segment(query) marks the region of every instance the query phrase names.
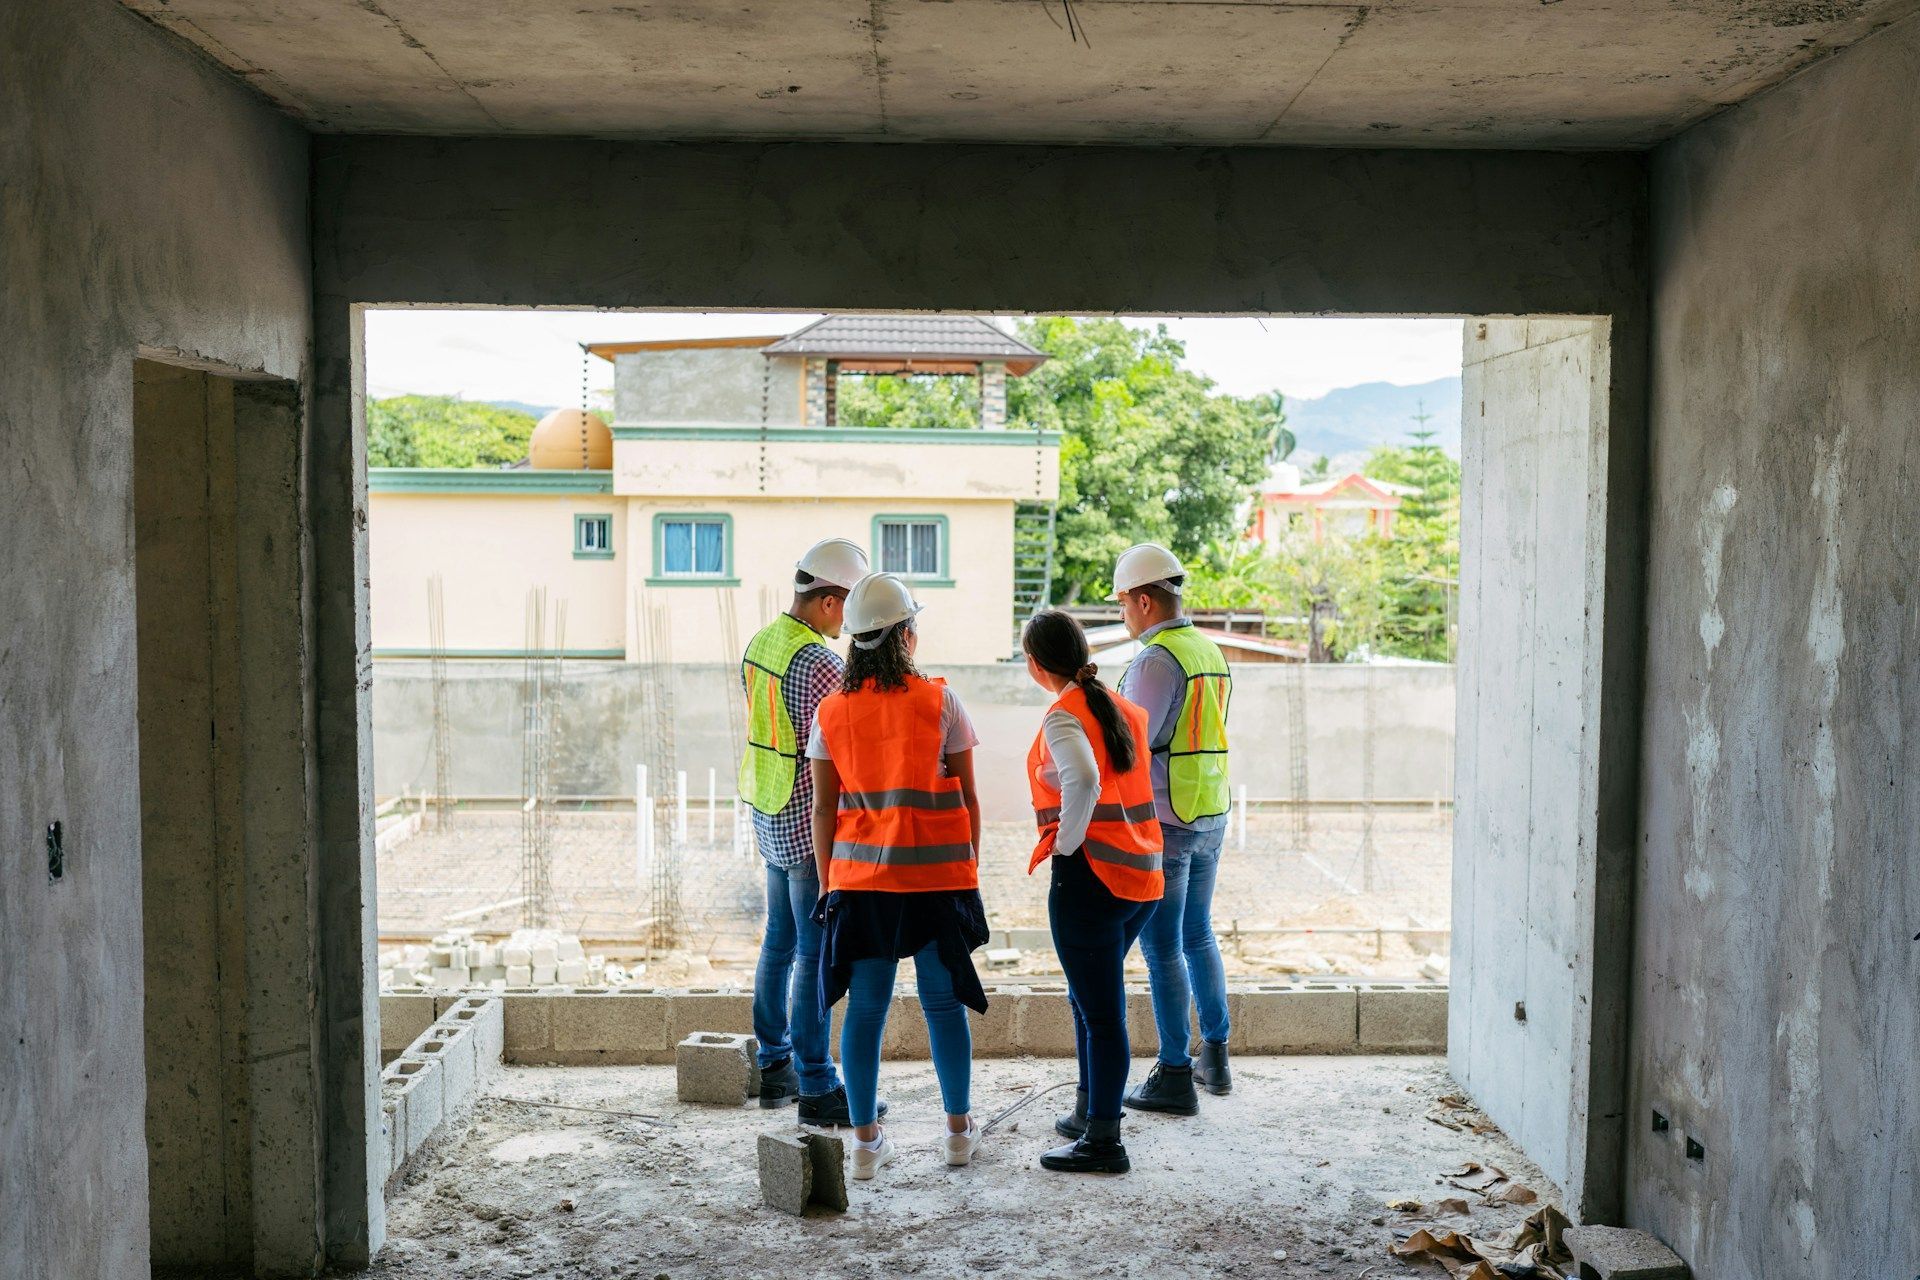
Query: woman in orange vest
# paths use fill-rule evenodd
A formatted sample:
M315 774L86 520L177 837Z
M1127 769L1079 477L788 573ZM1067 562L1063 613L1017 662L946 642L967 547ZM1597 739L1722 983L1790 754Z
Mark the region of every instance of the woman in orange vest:
M1055 1130L1074 1141L1040 1156L1043 1168L1073 1172L1125 1172L1131 1165L1120 1136L1123 1097L1130 1060L1123 961L1163 895L1162 838L1153 803L1146 712L1100 683L1081 625L1062 611L1036 613L1023 630L1022 645L1031 678L1057 696L1028 755L1028 774L1040 835L1028 871L1050 858L1053 870L1048 902L1054 944L1068 981L1080 1069L1075 1112L1056 1121Z
M989 938L976 875L981 816L974 787L972 751L978 739L960 701L942 680L924 678L913 665L920 607L899 577L881 572L856 582L844 605L844 626L854 636L840 690L821 700L807 749L814 785L813 836L820 883L826 892L816 914L823 926L822 995L828 1008L847 994L841 1041L842 1073L856 1135L852 1177L869 1180L893 1150L880 1125L877 1089L882 1040L899 961L911 955L947 1121L942 1151L947 1165L967 1165L981 1136L970 1114L971 1039L965 1006L985 1013L988 1003L969 954Z

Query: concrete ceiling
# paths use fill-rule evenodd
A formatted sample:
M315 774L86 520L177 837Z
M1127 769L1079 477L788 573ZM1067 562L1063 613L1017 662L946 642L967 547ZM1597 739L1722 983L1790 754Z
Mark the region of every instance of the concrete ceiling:
M1920 0L1321 0L1073 0L1085 42L1070 37L1061 0L385 0L122 0L128 7L196 45L318 131L609 136L651 138L1612 148L1647 146L1918 9Z

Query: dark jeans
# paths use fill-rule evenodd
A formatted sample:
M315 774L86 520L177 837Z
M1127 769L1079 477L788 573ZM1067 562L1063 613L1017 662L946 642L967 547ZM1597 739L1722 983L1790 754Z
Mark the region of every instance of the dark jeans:
M1120 1119L1131 1055L1127 1027L1123 969L1125 957L1158 904L1116 898L1097 877L1083 853L1053 859L1048 905L1053 940L1069 984L1069 998L1074 1018L1080 1085L1087 1093L1089 1118Z
M799 1076L801 1092L809 1096L833 1092L840 1084L830 1053L831 1011L822 1002L821 981L822 930L811 917L818 898L818 880L812 859L789 868L767 867L767 923L754 987L753 1024L759 1043L759 1065L764 1068L792 1057Z

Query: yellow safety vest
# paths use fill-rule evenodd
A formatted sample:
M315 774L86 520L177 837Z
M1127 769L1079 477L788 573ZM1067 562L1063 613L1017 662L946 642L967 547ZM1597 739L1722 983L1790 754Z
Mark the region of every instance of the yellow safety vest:
M1179 664L1186 678L1180 711L1168 741L1153 750L1167 757L1168 799L1176 817L1184 823L1229 812L1230 804L1226 724L1231 687L1229 668L1218 646L1191 625L1167 628L1155 634L1147 643L1165 648Z
M823 643L823 637L809 626L784 613L752 637L741 666L747 704L747 744L738 772L738 794L754 809L771 817L785 808L793 795L797 765L803 744L799 742L783 696L784 681L794 657L809 644Z

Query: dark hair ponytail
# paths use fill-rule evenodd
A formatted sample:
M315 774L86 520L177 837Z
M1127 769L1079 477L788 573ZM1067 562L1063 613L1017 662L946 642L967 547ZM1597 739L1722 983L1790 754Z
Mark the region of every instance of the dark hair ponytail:
M1041 669L1079 684L1100 729L1111 766L1122 773L1132 770L1136 762L1136 742L1109 689L1097 677L1084 631L1075 619L1060 610L1050 609L1038 612L1024 625L1021 648Z
M871 649L861 647L857 642L872 639L874 633L865 633L852 637L856 642L849 650L841 685L844 692L857 692L870 681L878 691L896 691L906 688L908 677L920 675L907 648L907 633L913 625L910 620L892 625L878 645Z

